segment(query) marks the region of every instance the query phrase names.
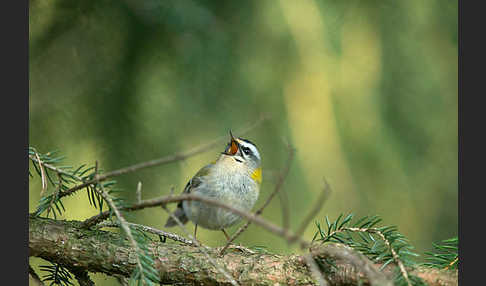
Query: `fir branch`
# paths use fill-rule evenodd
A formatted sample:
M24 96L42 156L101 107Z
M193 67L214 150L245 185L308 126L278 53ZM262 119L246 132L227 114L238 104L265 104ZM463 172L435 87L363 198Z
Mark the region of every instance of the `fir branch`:
M429 261L421 265L442 269L457 269L459 264L458 243L458 237L454 237L449 239L444 240L439 244L433 243L433 247L436 252L425 252L426 256L425 259Z
M59 206L57 205L62 205L61 201L58 201L58 196L62 186L63 180L62 182L62 177L58 172L58 185L54 192L51 196L51 198L47 207L47 213L46 217L48 217L52 210L52 212L55 219L57 218L56 214L56 210L51 206L55 205L58 210L60 215L63 213L59 210Z
M289 162L282 172L273 192L261 208L255 214L245 212L211 199L194 195L167 196L150 200L141 200L141 182L137 187L137 202L132 205L126 205L123 200L112 196L114 181L106 181L108 178L132 172L140 169L183 159L203 151L203 146L197 149L138 164L103 174L99 174L97 166L88 168L83 165L74 170L69 166L56 166L61 158L51 158L52 153L41 154L29 148L29 157L42 181L42 194L46 190L48 181L56 187L53 193L40 199L37 215L47 210L47 217L52 212L56 219L56 210L59 215L65 210L61 200L62 197L73 194L80 189L86 188L90 204L101 210L99 214L85 221L83 225L88 227L114 215L119 222L101 224L97 227L117 225L123 230L131 246L137 253L135 270L132 276L132 281L137 280L149 284L160 281L153 264L153 259L148 253L144 232L150 232L188 244L198 245L203 248L196 240L190 241L148 227L128 223L121 212L138 210L149 207L163 206L166 211L164 204L186 200L196 200L226 209L246 219L247 223L233 235L233 239L222 249L221 254L235 238L248 227L249 223L254 223L284 238L290 243L299 242L301 249L312 245L301 238L306 227L322 207L330 189L328 182L316 203L295 233L290 232L287 224L282 228L264 220L259 217L263 210L279 191L288 171L293 154L289 152ZM383 269L392 264L396 265L397 275L395 281L398 285L405 284L409 286L424 283L421 279L409 273L406 268L414 265L409 256L416 256L405 237L398 232L395 226L377 226L381 219L376 216L362 218L351 225L352 214L345 217L341 214L332 224L326 215L327 230L322 229L317 223L318 231L315 235L313 241L319 236L322 243L337 242L347 245L362 253L377 263L381 263ZM435 249L444 252L437 254L428 253L432 256L430 266L451 269L457 268L458 261L457 246L457 238L443 241L444 245L434 245ZM328 282L319 278L315 260L309 261L305 260L317 281L324 285ZM56 184L48 173L53 172L59 177ZM222 275L229 277L232 284L235 280L223 270ZM104 201L108 207L107 211L102 212ZM65 282L51 278L60 283L70 283L69 279ZM61 267L58 263L57 270Z
M314 236L314 240L319 234L320 238L316 240L322 243L333 242L338 242L349 246L359 251L377 263L382 263L382 269L391 263L395 263L399 269L399 274L396 278L396 282L400 283L402 279L408 286L420 284L420 279L414 278L415 283L412 283L405 266L412 266L415 264L410 260L410 256L418 256L418 254L411 252L412 247L408 242L405 237L398 232L396 226L391 226L375 227L381 220L378 216L364 217L352 224L353 215L349 214L340 222L343 217L343 213L335 221L331 223L326 215L327 230L322 229L321 225L317 223L318 230ZM350 234L357 234L354 237Z
M53 164L58 164L64 158L62 157L53 158L52 155L55 152L49 152L45 154L38 153L33 147L29 147L29 158L37 172L44 182L46 177L55 188L52 193L41 197L39 204L34 214L39 215L47 211L47 217L52 213L55 219L65 211L61 198L66 196L66 190L68 190L70 185L83 182L93 177L93 172L89 173L95 167L87 168L86 169L84 164L74 170L69 166L56 166ZM49 172L54 172L57 177L57 182L53 181ZM37 167L38 164L41 168Z
M73 286L74 284L70 281L72 277L68 270L60 264L58 263L51 263L51 265L41 265L40 267L41 271L47 272L46 273L43 277L42 281L51 281L51 285L56 284L54 285L66 286L70 285Z
M84 270L80 268L70 268L70 272L74 275L80 286L92 286L96 285L94 283L89 276L87 271Z
M37 163L42 166L59 174L64 175L70 177L79 181L83 181L83 178L76 176L74 172L69 172L64 170L69 168L69 166L64 166L64 168L60 168L44 162L42 162L38 155L40 154L36 153L35 154L36 156L29 155L29 157L32 161ZM43 156L47 156L48 153ZM81 167L84 166L83 164ZM56 160L57 161L61 159Z
M142 235L135 235L120 211L115 201L104 188L103 184L97 184L101 189L93 188L107 203L110 209L117 218L123 231L128 239L131 245L136 252L136 261L137 267L134 272L132 278L135 280L143 281L144 284L151 285L154 283L159 283L159 279L158 274L153 266L153 260L146 251L145 247L142 246L146 244ZM97 182L98 177L97 169L94 178Z
M34 214L38 215L47 210L47 217L52 212L55 218L65 210L61 199L63 191L67 189L66 183L84 182L87 180L94 182L86 187L90 204L102 211L105 201L108 206L110 214L115 215L120 223L120 227L123 231L131 244L137 251L137 267L134 272L134 277L138 277L145 284L158 283L159 278L155 270L152 265L153 261L146 252L145 242L143 236L138 236L133 233L121 213L120 209L126 207L125 203L122 199L110 196L114 191L112 188L116 181L109 181L99 182L99 176L98 163L96 162L95 166L84 170L85 164L74 170L70 167L62 167L51 165L52 161L59 162L60 158L54 160L47 154L38 156L29 155L32 161L40 162L45 161L45 162L38 164L56 173L58 177L57 187L53 194L41 198L38 208ZM48 174L47 172L43 173L40 174ZM84 280L88 284L88 280Z
M29 269L28 269L30 277L32 277L32 278L36 284L40 286L44 286L44 284L41 280L41 279L34 270L29 263Z

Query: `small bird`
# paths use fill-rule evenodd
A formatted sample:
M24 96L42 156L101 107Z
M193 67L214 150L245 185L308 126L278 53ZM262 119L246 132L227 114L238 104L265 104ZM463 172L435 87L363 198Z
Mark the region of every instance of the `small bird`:
M201 168L195 175L186 185L183 191L184 194L195 194L214 199L227 204L244 211L250 211L258 199L260 186L262 181L261 159L260 154L255 144L246 139L240 138L234 138L230 130L231 139L224 150L216 161ZM233 225L238 222L241 218L232 212L212 205L197 201L180 201L176 209L173 214L183 225L190 219L195 225L194 235L195 239L198 225L204 228L214 230L222 230L226 238L230 239L228 235L224 229ZM177 225L177 222L170 216L164 227L171 227Z

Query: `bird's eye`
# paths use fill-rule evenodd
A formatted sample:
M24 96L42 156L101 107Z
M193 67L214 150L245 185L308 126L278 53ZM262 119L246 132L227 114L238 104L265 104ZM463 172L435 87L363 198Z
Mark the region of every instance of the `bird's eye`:
M250 148L247 147L243 147L245 148L242 148L243 152L247 155L249 155L251 152Z

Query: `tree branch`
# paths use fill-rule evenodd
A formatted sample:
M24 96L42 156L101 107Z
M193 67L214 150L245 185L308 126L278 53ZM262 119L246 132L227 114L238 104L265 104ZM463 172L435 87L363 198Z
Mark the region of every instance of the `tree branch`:
M118 275L129 277L136 266L135 251L126 240L122 239L119 234L99 230L82 228L80 221L65 221L36 217L29 217L29 255L39 257L55 263L60 263L71 269L82 269L88 272L100 272L109 275ZM272 285L277 283L281 284L304 285L317 285L308 268L304 256L296 255L278 255L265 253L231 252L222 257L218 255L219 249L206 248L208 252L217 263L226 267L228 271L240 285ZM175 243L165 243L154 241L149 244L149 249L154 257L155 267L159 273L162 283L178 283L191 284L230 285L229 281L212 265L207 263L207 258L199 248ZM325 277L330 285L358 285L358 277L363 285L370 285L369 279L364 271L358 271L356 265L345 259L336 259L335 264L337 268ZM457 285L457 271L447 270L439 271L422 268L411 273L422 277L430 285L447 285ZM313 248L312 257L325 264L324 260L327 256L326 249L335 244L326 244L323 249Z
M334 244L330 244L325 247L314 247L310 250L314 258L330 258L336 260L340 260L345 261L357 269L361 269L372 285L393 286L392 282L384 273L380 272L376 266L368 259L365 256L349 247L344 245Z

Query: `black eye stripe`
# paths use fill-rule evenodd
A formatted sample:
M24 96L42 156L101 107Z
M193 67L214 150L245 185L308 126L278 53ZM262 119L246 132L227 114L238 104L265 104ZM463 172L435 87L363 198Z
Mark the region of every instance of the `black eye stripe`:
M241 155L243 158L248 159L259 161L261 160L260 157L259 151L254 143L247 139L246 139L239 137L236 139L238 147L237 153ZM228 155L228 151L231 147L231 141L226 144L225 149L222 153Z

